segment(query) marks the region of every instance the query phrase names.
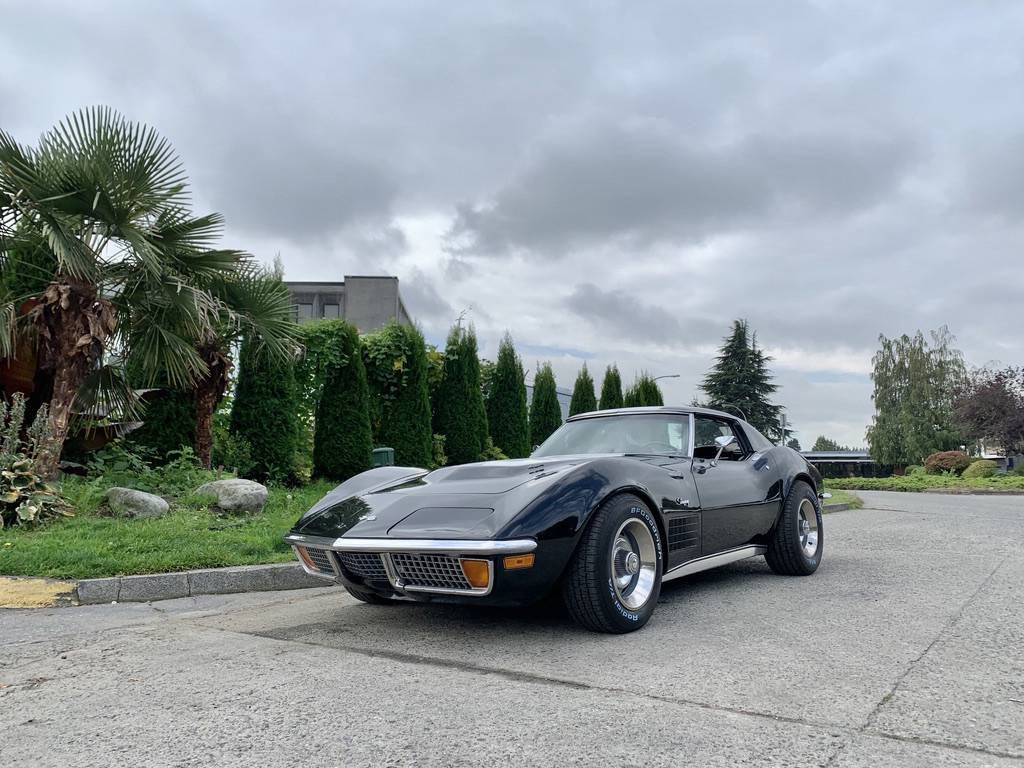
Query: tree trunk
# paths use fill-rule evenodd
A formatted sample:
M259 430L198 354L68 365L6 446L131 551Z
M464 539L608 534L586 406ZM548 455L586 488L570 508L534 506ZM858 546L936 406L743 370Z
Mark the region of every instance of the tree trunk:
M208 373L197 382L195 392L196 427L195 434L195 452L204 468L211 469L213 438L213 418L216 410L222 399L228 383L228 376L232 365L229 355L216 344L210 344L199 347L198 351L208 368Z
M99 297L95 284L68 278L62 278L52 282L30 314L39 332L39 366L53 372L53 393L50 403L49 428L38 456L35 469L44 479L55 479L58 473L60 457L67 434L74 403L81 385L90 370L102 356L106 339L114 331L115 323L109 302Z

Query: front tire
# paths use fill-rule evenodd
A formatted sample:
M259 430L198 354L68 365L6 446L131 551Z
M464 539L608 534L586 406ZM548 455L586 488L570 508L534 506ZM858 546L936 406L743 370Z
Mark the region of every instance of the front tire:
M817 495L807 483L797 481L793 486L786 500L782 513L770 540L765 557L773 572L785 575L809 575L817 571L823 552L822 515Z
M620 495L605 503L597 512L584 533L571 562L562 586L563 599L570 614L576 622L593 631L609 633L625 633L637 630L646 624L655 609L660 590L663 567L661 538L656 521L647 505L638 496Z

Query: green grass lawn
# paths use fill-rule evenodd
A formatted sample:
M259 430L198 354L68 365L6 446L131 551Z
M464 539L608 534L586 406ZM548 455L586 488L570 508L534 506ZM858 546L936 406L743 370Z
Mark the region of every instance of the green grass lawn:
M999 475L989 478L965 478L949 475L937 475L915 474L911 475L882 478L853 478L827 479L826 484L828 491L835 493L835 489L860 490L882 490L916 492L923 492L931 490L984 490L1014 492L1024 492L1024 476L1010 475Z
M828 511L829 506L841 504L848 504L854 508L859 508L863 506L863 501L854 493L834 488L830 483L832 481L826 481L826 491L832 494L832 498L824 500L824 511Z
M298 489L270 488L266 510L255 516L218 516L207 511L197 499L181 499L164 518L149 520L134 520L98 515L97 510L104 487L103 483L72 480L64 483L64 491L77 509L76 517L54 521L35 529L8 528L0 531L0 574L43 576L57 578L86 578L289 561L294 555L281 538L300 516L335 485L329 482L315 482Z

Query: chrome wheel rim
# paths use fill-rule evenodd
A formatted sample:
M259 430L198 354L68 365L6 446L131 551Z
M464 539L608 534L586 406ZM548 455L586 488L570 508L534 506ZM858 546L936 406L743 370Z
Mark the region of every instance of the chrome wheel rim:
M817 553L819 535L817 511L814 504L808 499L803 499L799 505L798 526L801 548L806 556L812 557Z
M622 523L613 539L610 563L612 584L617 598L623 605L632 610L640 609L649 599L655 586L657 557L654 540L646 524L638 518L631 518Z

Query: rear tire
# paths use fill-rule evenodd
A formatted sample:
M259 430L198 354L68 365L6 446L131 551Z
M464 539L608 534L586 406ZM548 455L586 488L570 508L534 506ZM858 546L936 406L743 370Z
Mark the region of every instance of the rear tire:
M823 549L822 513L817 495L807 483L798 481L793 486L786 500L782 513L769 542L765 557L773 572L785 575L809 575L815 572L821 561Z
M637 630L646 624L655 609L660 591L663 567L661 538L655 518L643 500L633 495L619 495L606 502L595 514L584 533L571 561L562 585L562 596L569 613L577 623L592 631L610 633L625 633Z
M393 605L397 601L383 597L373 592L365 591L344 585L344 587L349 594L356 599L367 604L380 605Z

